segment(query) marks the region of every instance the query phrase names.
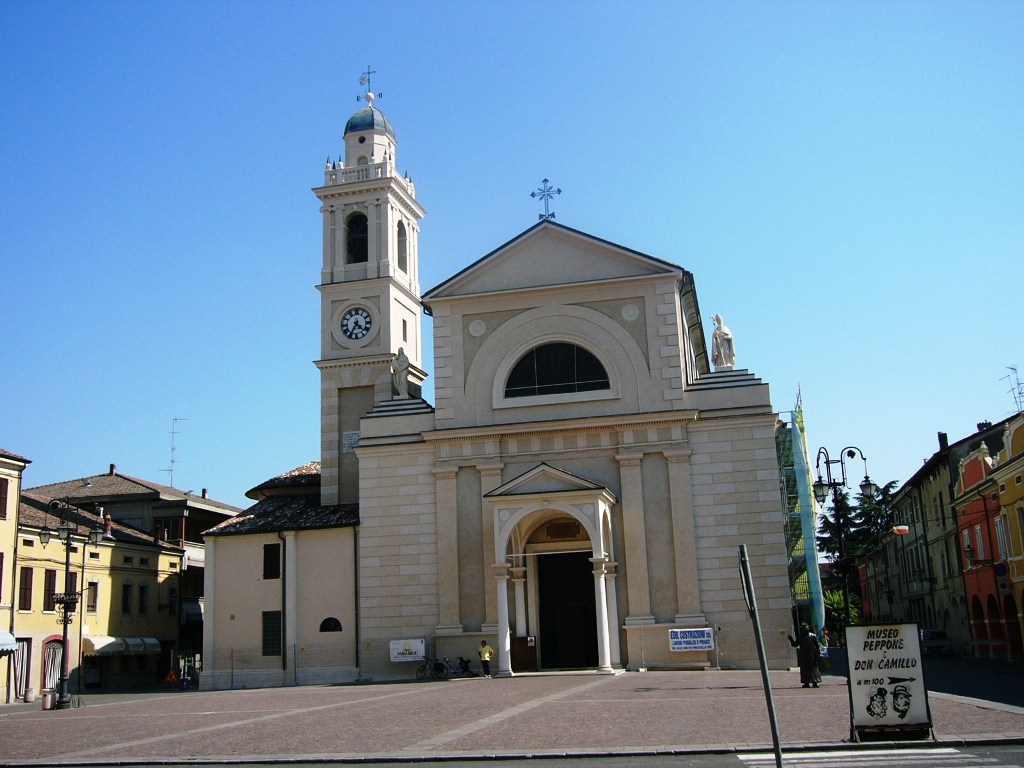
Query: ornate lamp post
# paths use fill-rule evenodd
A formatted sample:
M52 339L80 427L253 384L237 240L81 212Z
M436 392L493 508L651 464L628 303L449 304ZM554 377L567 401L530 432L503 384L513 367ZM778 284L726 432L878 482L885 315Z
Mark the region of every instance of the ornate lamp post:
M871 481L867 472L866 459L860 447L848 446L841 451L838 459L832 459L825 447L820 448L817 455L816 466L817 478L812 487L815 498L819 504L824 504L831 490L836 525L838 557L842 567L844 615L844 625L851 625L849 587L849 576L846 572L844 537L845 521L838 505L840 488L848 487L847 474L845 460L860 457L864 464L865 475L859 486L862 496L872 497L879 491L879 487ZM839 469L838 477L833 477L833 469L837 465ZM821 473L824 468L824 479Z
M79 512L66 498L54 499L48 504L48 512L58 515L60 520L56 533L65 550L64 592L53 596L53 601L58 614L57 622L62 625L62 653L61 672L56 709L66 709L70 707L71 701L68 689L70 670L68 627L72 621L80 598L80 592L71 591L71 551L76 536L80 533L77 513L72 522L72 511ZM105 534L102 507L96 507L98 522L83 541L97 545L103 540ZM54 532L44 522L44 526L39 532L39 539L45 549Z

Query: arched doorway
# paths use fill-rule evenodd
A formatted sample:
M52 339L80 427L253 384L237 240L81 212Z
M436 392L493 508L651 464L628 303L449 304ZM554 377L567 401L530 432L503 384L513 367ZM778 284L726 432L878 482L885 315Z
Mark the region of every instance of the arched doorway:
M44 646L43 682L42 689L57 690L59 683L62 669L63 651L63 644L61 639L47 641Z
M1009 660L1019 659L1022 655L1022 642L1017 605L1012 595L1003 596L1003 618L1007 643L1006 656Z
M989 595L987 599L987 619L990 637L993 642L989 647L988 657L992 658L997 658L1005 656L1007 652L1002 615L996 599L994 595Z
M971 600L971 630L972 639L976 640L985 641L989 640L988 630L985 619L984 610L979 596L975 594ZM976 646L973 654L980 657L981 653L980 646Z

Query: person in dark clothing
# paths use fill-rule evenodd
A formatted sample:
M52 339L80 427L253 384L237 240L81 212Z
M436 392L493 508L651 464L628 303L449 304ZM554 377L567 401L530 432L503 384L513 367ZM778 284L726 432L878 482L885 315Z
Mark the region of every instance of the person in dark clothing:
M813 687L817 688L821 680L819 665L821 651L818 639L811 631L808 624L802 622L797 638L787 635L791 645L797 649L797 657L802 686L803 688Z

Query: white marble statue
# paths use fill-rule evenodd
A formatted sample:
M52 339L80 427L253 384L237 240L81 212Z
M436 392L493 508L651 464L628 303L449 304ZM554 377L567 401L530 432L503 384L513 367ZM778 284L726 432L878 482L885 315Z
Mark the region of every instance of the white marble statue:
M400 347L392 363L391 369L395 386L397 390L397 394L396 399L404 399L409 397L408 389L409 385L408 376L409 378L410 361L404 352L404 348Z
M732 371L735 365L735 351L732 333L725 325L721 315L716 314L711 317L716 325L712 338L712 360L715 371Z

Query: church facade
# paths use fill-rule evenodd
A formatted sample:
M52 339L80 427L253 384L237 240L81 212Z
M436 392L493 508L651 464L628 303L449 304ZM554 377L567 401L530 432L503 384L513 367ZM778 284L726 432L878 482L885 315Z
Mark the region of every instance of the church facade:
M772 408L767 385L725 359L712 371L692 274L678 266L545 219L422 295L418 281L420 208L412 181L395 173L395 130L371 101L347 122L344 161L326 163L324 185L315 189L324 219L321 276L321 455L318 500L310 495L311 468L262 485L255 508L207 533L206 679L214 686L411 678L410 654L472 658L482 640L497 650L496 675L545 669L702 668L716 660L715 652L671 650L669 630L713 627L721 666L756 667L758 658L738 572L738 546L748 547L770 665L788 667L792 652L779 630L790 629L790 598ZM433 316L435 404L422 400L422 312ZM267 545L281 556L280 584L266 578ZM306 501L285 514L273 493ZM715 345L732 353L731 334ZM288 477L304 476L302 487L290 488ZM342 628L324 637L329 618Z

